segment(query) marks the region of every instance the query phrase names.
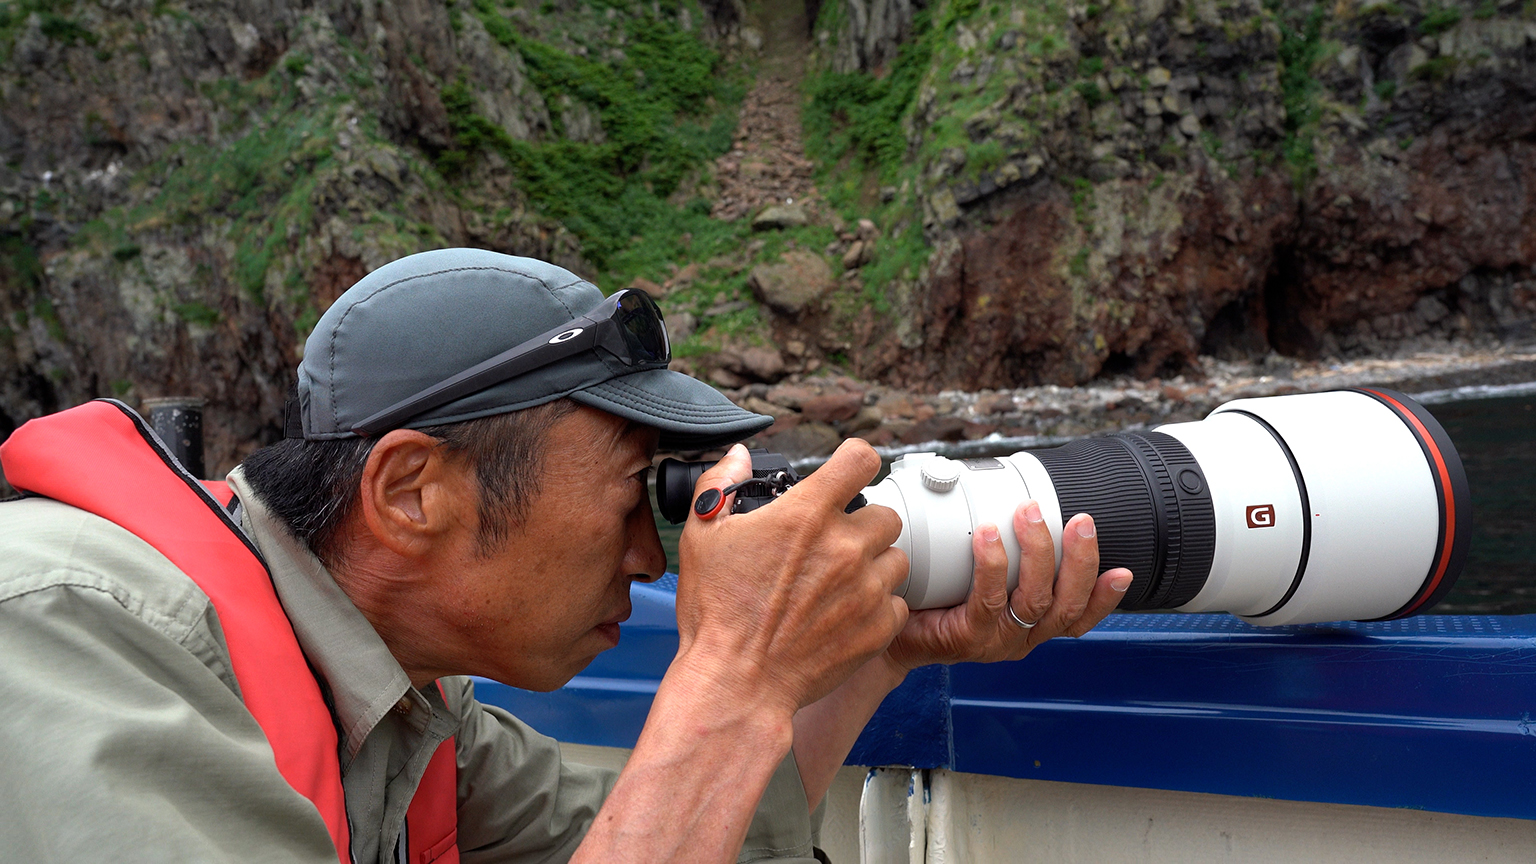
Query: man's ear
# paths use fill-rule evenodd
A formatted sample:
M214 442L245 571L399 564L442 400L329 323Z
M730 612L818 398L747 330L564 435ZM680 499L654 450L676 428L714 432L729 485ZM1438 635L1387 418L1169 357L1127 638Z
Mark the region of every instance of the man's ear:
M474 501L474 490L464 486L470 474L449 457L439 440L417 430L397 429L386 433L370 452L360 481L359 512L365 528L383 546L404 557L416 557L427 554L460 519L459 510L465 500Z

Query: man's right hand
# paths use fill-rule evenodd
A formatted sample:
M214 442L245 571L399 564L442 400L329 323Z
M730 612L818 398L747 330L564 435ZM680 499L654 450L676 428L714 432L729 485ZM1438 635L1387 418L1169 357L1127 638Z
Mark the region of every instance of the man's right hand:
M767 506L748 513L721 512L708 521L691 514L681 539L677 615L681 647L656 693L648 721L624 769L573 861L644 861L730 862L742 848L754 811L793 744L795 711L831 692L889 644L907 620L907 605L892 594L909 568L904 552L890 548L900 533L900 519L889 509L871 505L848 515L843 509L876 474L880 460L866 442L849 440L819 470ZM701 478L695 492L727 486L751 477L750 455L739 445ZM811 852L807 835L802 861Z
M728 513L731 502L710 521L691 513L681 538L677 613L681 647L672 672L707 678L709 689L736 689L764 708L789 714L829 693L870 658L883 651L902 628L909 612L905 603L891 593L907 575L907 556L892 546L902 529L899 517L888 508L870 505L848 515L843 509L877 474L881 460L867 443L851 438L819 469L769 505L748 513ZM739 444L699 479L694 497L707 488L721 488L751 477L750 455Z

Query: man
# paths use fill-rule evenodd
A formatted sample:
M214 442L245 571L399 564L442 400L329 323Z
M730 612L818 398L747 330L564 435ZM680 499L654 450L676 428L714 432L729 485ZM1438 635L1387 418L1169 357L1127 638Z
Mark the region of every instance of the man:
M1091 519L1079 515L1065 526L1061 572L1037 506L1022 505L1014 523L1023 547L1019 588L1006 592L1007 558L993 525L976 531L976 586L964 607L911 614L891 592L905 574L897 516L880 506L842 512L880 465L868 445L849 441L820 469L768 508L689 522L682 541L677 605L680 646L626 769L619 774L561 762L557 744L474 697L468 674L542 691L559 687L617 641L632 581L657 579L666 565L648 505L646 476L657 448L698 449L745 438L766 424L702 384L667 370L668 348L648 300L631 295L605 300L594 286L550 264L462 248L412 255L369 274L329 308L307 343L286 440L250 457L211 508L159 512L209 493L153 464L125 480L110 462L90 463L96 445L126 464L154 450L109 403L92 403L19 430L1 454L16 486L46 495L0 505L0 689L8 710L0 725L0 847L17 860L337 861L381 862L810 860L814 812L864 723L908 670L924 663L1017 658L1049 637L1084 633L1114 606L1131 577L1124 570L1099 574ZM234 601L223 571L241 567L239 542L252 550L253 589L275 588L276 621L252 622L253 594ZM719 489L750 476L750 460L738 445L698 484ZM447 795L447 826L417 820L418 804ZM285 659L253 660L286 639L303 651ZM185 527L213 512L229 529ZM222 552L198 562L192 552L223 539Z

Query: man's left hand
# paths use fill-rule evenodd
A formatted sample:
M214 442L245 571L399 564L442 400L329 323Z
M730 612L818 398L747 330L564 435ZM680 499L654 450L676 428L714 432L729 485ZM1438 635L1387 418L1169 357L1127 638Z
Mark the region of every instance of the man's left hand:
M1096 532L1092 518L1086 514L1075 515L1063 528L1063 555L1059 571L1056 565L1054 543L1036 502L1022 504L1012 518L1021 553L1018 586L1010 593L1007 588L1008 559L996 525L979 525L973 537L974 585L966 603L952 608L915 611L884 657L900 673L932 663L983 662L1021 659L1034 647L1056 636L1079 636L1090 630L1120 602L1133 576L1121 567L1100 574ZM1026 629L1018 621L1035 625Z

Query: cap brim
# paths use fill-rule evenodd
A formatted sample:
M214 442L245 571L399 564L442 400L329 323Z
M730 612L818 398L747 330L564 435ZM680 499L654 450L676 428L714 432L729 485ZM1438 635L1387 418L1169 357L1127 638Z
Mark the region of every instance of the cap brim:
M569 399L661 430L660 450L704 450L717 448L748 438L773 424L774 417L745 411L709 385L681 373L663 369L654 369L616 377L570 393Z

